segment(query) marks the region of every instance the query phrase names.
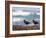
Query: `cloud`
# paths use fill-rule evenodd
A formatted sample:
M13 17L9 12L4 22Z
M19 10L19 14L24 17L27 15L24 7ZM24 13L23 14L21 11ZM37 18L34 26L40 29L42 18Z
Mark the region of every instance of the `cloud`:
M13 12L13 15L16 16L20 15L23 16L27 16L31 14L32 14L32 15L36 13L34 12L23 12L22 10L18 10L15 12ZM35 14L40 15L39 11L38 13Z
M30 12L26 12L20 11L15 11L17 12L13 12L13 15L17 16L18 15L26 16L32 14Z
M35 13L38 15L40 15L40 13Z

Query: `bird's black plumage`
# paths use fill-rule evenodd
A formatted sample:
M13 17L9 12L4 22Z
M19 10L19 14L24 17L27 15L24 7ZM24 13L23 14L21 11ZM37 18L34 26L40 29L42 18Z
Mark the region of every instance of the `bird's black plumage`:
M31 23L25 20L24 21L25 24L29 24Z
M34 25L35 24L39 24L38 21L33 20Z

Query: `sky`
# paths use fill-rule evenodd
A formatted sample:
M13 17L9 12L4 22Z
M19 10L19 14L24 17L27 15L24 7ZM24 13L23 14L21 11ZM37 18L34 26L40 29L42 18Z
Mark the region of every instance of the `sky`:
M39 8L35 8L23 7L24 8L20 7L13 7L12 9L13 15L17 16L18 15L26 16L32 14L37 13L35 14L40 15L40 9Z

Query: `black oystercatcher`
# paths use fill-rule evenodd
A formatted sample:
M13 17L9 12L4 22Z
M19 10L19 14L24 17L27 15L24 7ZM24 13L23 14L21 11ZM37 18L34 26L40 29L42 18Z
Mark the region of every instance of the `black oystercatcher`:
M35 24L39 24L38 21L33 20L34 25Z
M31 23L28 21L24 20L24 23L28 25L29 24Z

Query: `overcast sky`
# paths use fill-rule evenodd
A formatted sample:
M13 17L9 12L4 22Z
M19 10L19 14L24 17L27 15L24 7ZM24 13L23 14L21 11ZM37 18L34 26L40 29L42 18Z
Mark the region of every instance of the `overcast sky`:
M13 12L13 15L17 16L18 15L26 16L31 14L35 14L32 12L24 12L21 10L17 10L19 11ZM38 15L40 15L40 13L35 13Z

